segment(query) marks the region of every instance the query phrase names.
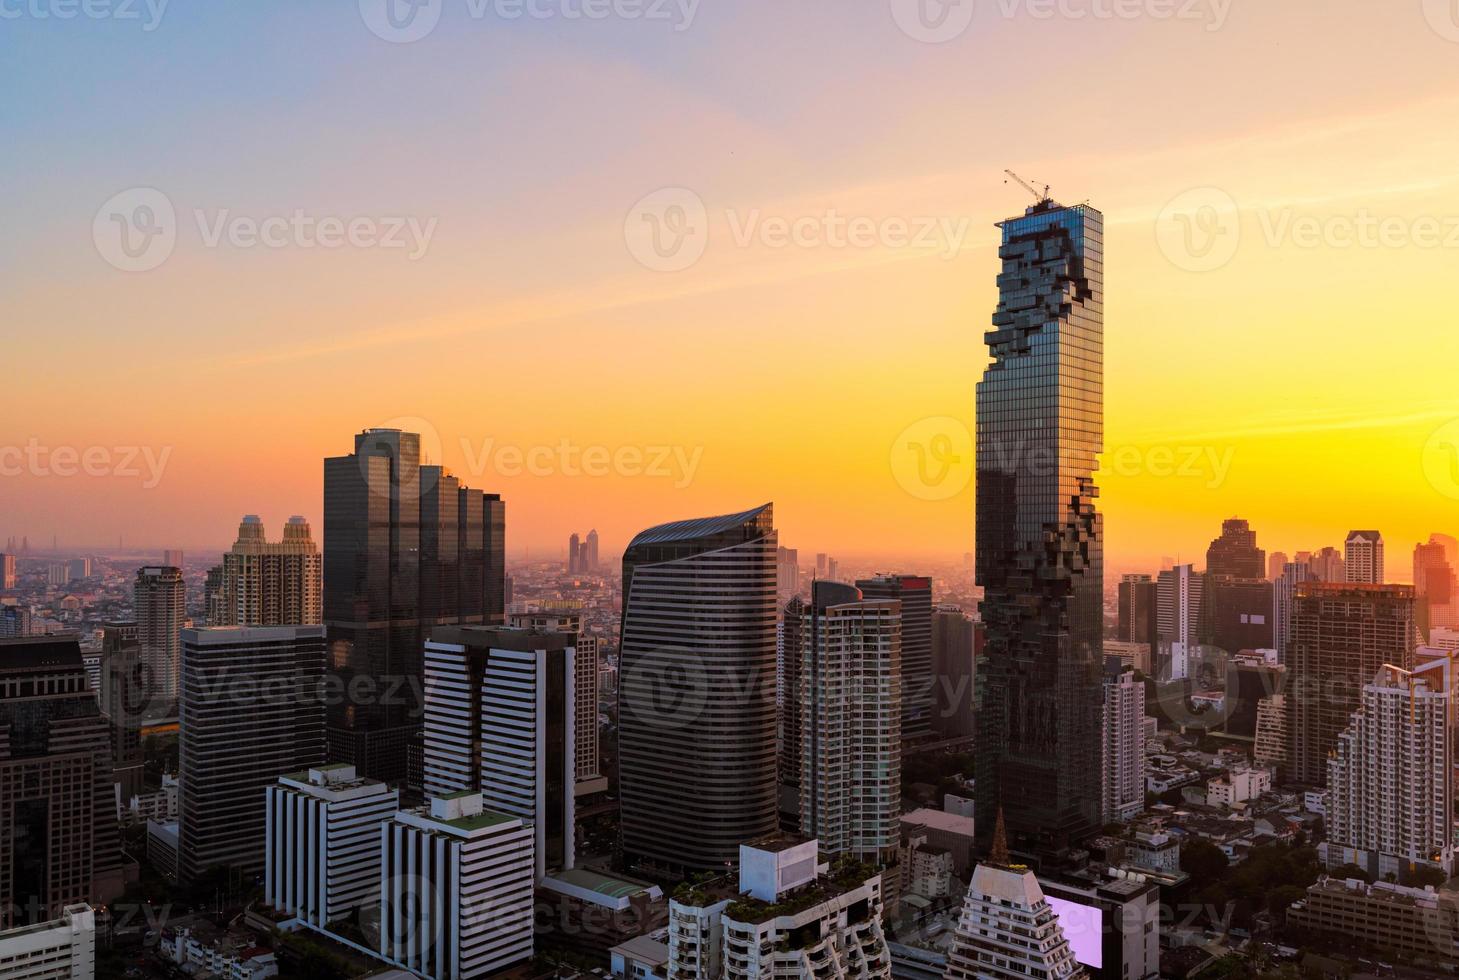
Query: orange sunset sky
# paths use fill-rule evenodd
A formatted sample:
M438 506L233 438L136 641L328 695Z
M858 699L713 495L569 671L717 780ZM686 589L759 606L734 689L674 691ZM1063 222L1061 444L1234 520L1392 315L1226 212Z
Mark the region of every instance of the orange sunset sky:
M651 523L775 502L782 544L848 556L955 556L971 549L973 495L965 446L995 293L997 222L1032 201L1001 172L1010 167L1106 214L1106 451L1100 496L1111 570L1202 554L1225 516L1248 517L1268 551L1338 546L1349 527L1384 531L1392 579L1407 580L1412 543L1436 531L1459 535L1459 13L1423 0L1208 0L1168 19L1154 0L1121 17L1069 0L1051 17L1015 0L983 0L958 36L931 44L899 27L897 2L703 2L690 23L483 18L450 1L430 36L399 44L373 34L354 2L303 6L277 0L227 10L171 8L151 32L127 23L23 19L5 26L0 78L14 103L0 173L11 188L0 269L5 378L0 446L151 451L161 477L53 472L9 463L0 479L0 533L67 545L226 546L242 513L261 513L274 536L290 513L321 521L321 457L348 452L357 429L409 419L466 482L508 498L510 552L559 553L569 532L598 527L607 553ZM412 219L433 229L425 250L209 244L212 222L293 214ZM110 264L93 224L108 199L137 187L158 189L176 210L176 247L156 269L129 273ZM704 205L704 256L675 272L649 267L632 246L638 203L662 188L683 188ZM830 212L886 227L937 220L931 244L775 239L776 220L810 229ZM573 451L668 450L667 471L587 475L562 472L562 443ZM953 454L935 487L909 477L907 440L934 438ZM513 473L511 452L535 449L538 473Z

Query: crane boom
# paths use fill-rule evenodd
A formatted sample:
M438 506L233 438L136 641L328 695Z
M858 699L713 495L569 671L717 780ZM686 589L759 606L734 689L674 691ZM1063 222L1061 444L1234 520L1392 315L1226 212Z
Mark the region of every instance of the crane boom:
M1049 195L1050 185L1045 184L1041 192L1034 186L1010 169L1005 169L1006 174L1033 195L1041 203L1051 200Z

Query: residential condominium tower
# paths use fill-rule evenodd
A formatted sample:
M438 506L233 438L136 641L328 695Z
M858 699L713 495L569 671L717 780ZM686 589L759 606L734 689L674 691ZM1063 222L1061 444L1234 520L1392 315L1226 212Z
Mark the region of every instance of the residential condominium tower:
M894 864L900 840L901 768L901 604L896 600L864 598L859 588L822 579L813 584L811 602L802 621L804 635L799 672L801 760L800 799L800 831L817 839L828 854L849 856L881 866Z
M291 517L285 526L281 542L268 542L262 522L256 515L248 515L240 523L238 537L231 549L223 555L218 591L209 596L208 623L213 626L267 626L317 624L322 622L322 559L307 522L302 516Z
M1046 853L1067 847L1098 828L1101 807L1100 760L1103 571L1101 519L1095 508L1097 457L1103 445L1103 217L1089 206L1063 207L1045 199L1021 216L1002 223L1000 301L986 339L992 359L977 386L976 582L985 589L980 614L986 629L985 653L979 663L978 732L976 747L977 827L985 842L1001 805L1016 849Z
M186 590L181 571L176 566L146 566L138 569L134 585L134 604L141 658L153 695L153 700L170 714L179 697L179 678L181 657L180 634L186 620Z
M901 604L901 639L902 707L901 736L905 743L925 739L932 734L935 705L935 678L933 668L933 608L931 579L924 576L900 575L884 575L857 581L856 585L867 599L894 600Z
M623 606L620 649L619 738L622 846L626 859L677 868L720 869L737 860L740 844L777 830L776 774L776 535L770 503L739 514L675 522L643 531L630 543L623 557Z
M1349 532L1345 542L1344 558L1347 581L1353 583L1382 584L1385 580L1384 540L1381 533L1374 530L1355 530Z

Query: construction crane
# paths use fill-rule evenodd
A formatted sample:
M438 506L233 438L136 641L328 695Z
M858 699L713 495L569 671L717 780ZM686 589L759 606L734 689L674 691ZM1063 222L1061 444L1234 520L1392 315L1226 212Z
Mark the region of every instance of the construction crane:
M1049 193L1050 189L1049 185L1045 183L1041 192L1034 186L1010 169L1006 169L1005 173L1030 193L1034 195L1040 205L1051 200ZM1005 180L1005 184L1009 181Z

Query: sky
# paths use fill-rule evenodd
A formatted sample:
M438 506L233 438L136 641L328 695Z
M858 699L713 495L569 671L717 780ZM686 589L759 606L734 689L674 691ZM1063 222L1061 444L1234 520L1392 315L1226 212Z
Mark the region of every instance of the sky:
M1106 214L1105 456L1098 483L1112 570L1200 556L1226 516L1247 517L1269 551L1338 546L1349 527L1383 530L1393 579L1405 580L1413 541L1459 530L1459 332L1453 299L1459 235L1459 9L1449 0L423 0L253 0L248 4L108 0L0 0L0 177L8 235L0 236L0 316L8 374L0 399L0 533L72 545L225 546L243 513L262 514L273 536L292 513L321 522L321 458L350 451L354 431L378 425L413 428L463 481L507 497L511 553L561 554L568 533L597 527L609 554L646 525L775 502L782 544L847 555L955 556L971 549L973 387L988 359L983 340L996 300L998 222L1035 200L1003 174L1009 167L1068 205L1087 201Z

